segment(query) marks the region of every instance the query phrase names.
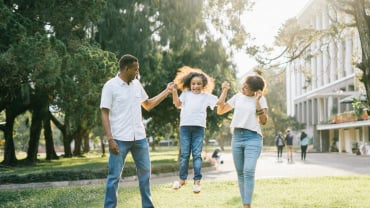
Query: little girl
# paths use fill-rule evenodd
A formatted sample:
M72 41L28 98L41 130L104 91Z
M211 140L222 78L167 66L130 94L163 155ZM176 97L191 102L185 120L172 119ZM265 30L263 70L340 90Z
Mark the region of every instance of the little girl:
M180 119L180 165L179 176L180 180L174 182L173 187L174 189L178 189L185 184L188 176L188 172L190 153L192 153L194 173L194 178L193 193L200 193L200 181L202 177L201 171L202 163L202 158L201 156L205 132L207 111L207 107L214 108L219 102L217 96L210 94L213 89L213 80L200 70L185 67L181 68L174 81L182 92L179 98L176 88L172 90L174 104L177 108L181 108Z

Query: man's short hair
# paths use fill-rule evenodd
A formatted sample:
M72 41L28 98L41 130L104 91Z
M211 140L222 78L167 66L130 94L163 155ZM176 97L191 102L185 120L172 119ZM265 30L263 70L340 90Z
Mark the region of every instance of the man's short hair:
M138 62L138 58L135 57L135 56L128 54L123 55L120 59L119 62L120 71L121 70L123 70L126 66L130 66L132 63L137 62Z

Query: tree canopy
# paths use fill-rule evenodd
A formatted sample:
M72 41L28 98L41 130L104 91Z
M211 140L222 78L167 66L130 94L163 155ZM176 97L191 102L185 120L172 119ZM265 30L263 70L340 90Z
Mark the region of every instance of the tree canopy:
M217 80L214 94L219 95L222 81L227 80L233 83L236 79L235 65L230 61L233 52L247 47L246 40L250 37L240 21L241 14L253 5L250 1L240 0L197 0L183 1L161 0L141 1L97 0L62 1L50 0L32 1L0 0L0 112L5 112L6 122L0 129L4 132L5 141L3 165L17 165L17 161L13 139L14 119L28 110L31 114L30 134L26 161L32 164L36 163L39 140L43 131L47 149L47 159L56 159L50 125L51 120L62 131L65 156L81 155L88 150L89 133L100 124L99 106L101 89L104 83L118 72L117 61L120 56L127 53L137 56L140 62L140 80L151 98L162 90L173 80L178 69L184 65L199 68ZM175 135L180 115L169 97L153 110L144 114L144 119L148 119L147 133L152 136ZM211 111L208 118L210 131L217 131L222 122L228 116L218 117ZM73 152L70 145L73 140L75 145Z

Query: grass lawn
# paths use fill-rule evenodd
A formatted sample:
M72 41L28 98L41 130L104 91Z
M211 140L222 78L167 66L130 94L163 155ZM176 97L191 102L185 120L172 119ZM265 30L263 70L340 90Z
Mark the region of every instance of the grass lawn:
M22 165L15 167L10 167L0 166L0 184L13 183L24 183L37 182L54 181L77 180L81 180L101 178L106 178L108 160L109 156L102 157L100 152L93 152L86 154L82 157L64 158L62 157L58 160L53 160L49 161L45 160L45 156L39 156L37 164L32 166ZM152 173L157 174L167 172L174 172L178 171L178 156L179 152L178 147L160 147L155 151L151 151L150 155L152 167ZM125 177L129 176L136 175L136 169L131 154L128 154L126 160L123 176ZM27 155L23 154L17 154L17 159L22 160ZM203 164L206 167L211 165L210 161L205 160Z
M51 171L63 171L67 170L70 171L93 170L107 170L108 160L109 156L102 157L100 152L93 152L85 154L83 157L78 157L66 158L60 157L60 160L53 160L49 161L45 160L45 156L39 156L37 164L33 166L27 166L0 168L0 177L3 175L16 174L18 175L33 174ZM150 152L151 159L152 165L161 164L176 164L177 160L178 150L174 147L172 148L162 148L161 150L157 151ZM126 161L126 166L134 166L134 163L131 154L128 154ZM25 154L17 154L17 159L20 160L25 158ZM0 155L0 161L4 160Z
M253 202L253 208L304 208L308 207L327 208L358 208L369 207L370 203L370 199L369 195L370 191L370 175L364 176L326 177L308 178L257 179L255 187L255 192ZM103 206L104 190L104 185L88 185L90 186L76 187L43 188L24 190L0 191L0 207L11 207L16 208L25 207L29 208L34 207L40 208L45 207L88 208L100 208ZM157 208L238 208L242 208L236 181L202 181L202 192L199 194L193 194L191 184L187 185L176 191L171 189L171 184L160 184L152 186L152 194L154 203ZM125 187L123 182L119 191L119 207L137 208L141 207L140 198L138 187Z

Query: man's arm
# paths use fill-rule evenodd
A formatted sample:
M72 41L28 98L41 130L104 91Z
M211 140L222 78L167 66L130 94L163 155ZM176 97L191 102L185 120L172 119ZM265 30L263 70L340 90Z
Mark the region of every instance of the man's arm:
M109 146L109 148L114 154L118 154L119 152L118 146L114 140L112 135L111 130L109 119L109 114L110 110L107 108L101 108L101 113L102 123L105 131Z
M146 100L141 103L142 107L146 110L149 111L160 103L172 92L174 83L172 82L167 84L167 88L160 93L154 97Z

